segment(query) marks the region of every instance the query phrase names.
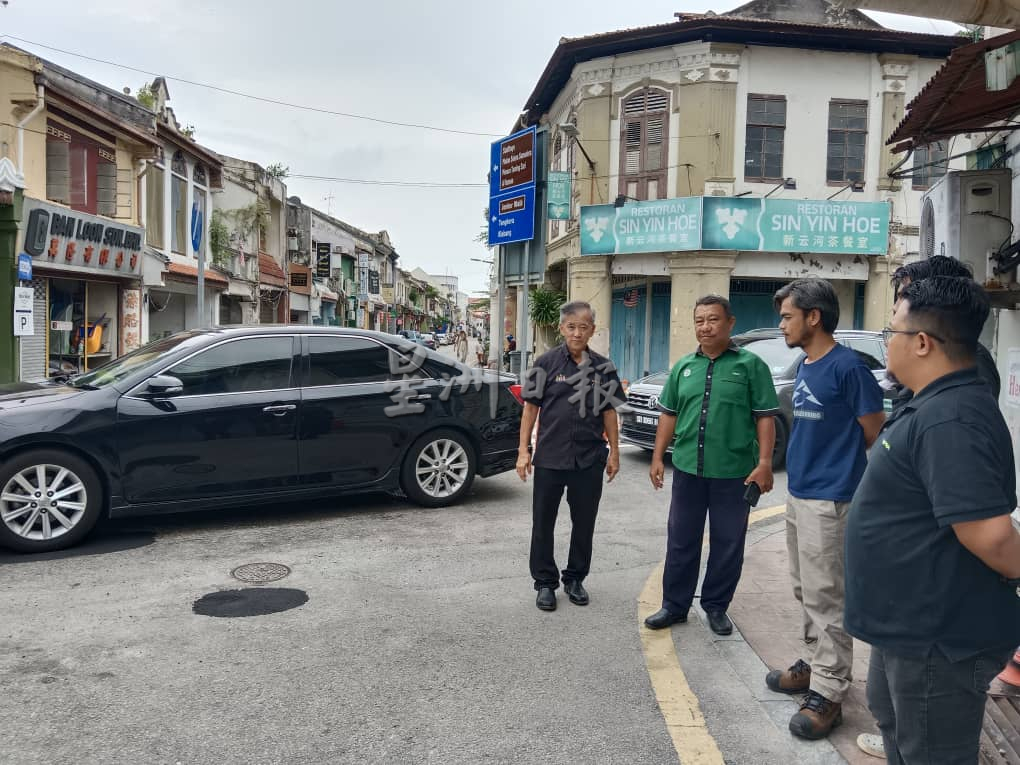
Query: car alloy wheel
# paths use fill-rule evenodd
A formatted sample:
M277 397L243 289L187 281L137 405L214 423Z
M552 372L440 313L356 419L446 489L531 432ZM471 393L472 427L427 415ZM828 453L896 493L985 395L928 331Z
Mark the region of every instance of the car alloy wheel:
M9 460L0 471L0 545L24 552L45 552L74 545L89 532L99 518L102 505L102 490L94 470L81 458L60 451L40 450L19 455Z
M469 474L469 459L464 449L458 442L448 439L438 439L428 444L417 456L415 467L416 481L423 492L431 497L442 498L453 496L464 484Z
M425 433L417 439L408 451L402 465L400 484L403 491L413 502L426 507L442 507L454 504L469 491L475 477L476 463L476 452L471 440L465 433L453 428L443 428Z

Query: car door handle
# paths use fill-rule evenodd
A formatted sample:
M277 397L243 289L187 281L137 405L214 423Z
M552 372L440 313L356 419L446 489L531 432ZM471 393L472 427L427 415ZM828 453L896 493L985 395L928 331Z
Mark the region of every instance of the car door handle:
M296 404L285 404L283 405L275 405L264 407L262 411L278 417L283 416L287 413L296 409Z

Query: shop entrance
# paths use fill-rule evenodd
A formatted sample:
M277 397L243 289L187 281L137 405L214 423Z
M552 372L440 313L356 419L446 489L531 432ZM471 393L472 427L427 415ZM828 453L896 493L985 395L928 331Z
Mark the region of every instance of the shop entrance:
M47 338L48 376L63 374L76 374L98 367L117 355L117 341L118 289L116 284L79 280L53 278L49 280L47 303Z

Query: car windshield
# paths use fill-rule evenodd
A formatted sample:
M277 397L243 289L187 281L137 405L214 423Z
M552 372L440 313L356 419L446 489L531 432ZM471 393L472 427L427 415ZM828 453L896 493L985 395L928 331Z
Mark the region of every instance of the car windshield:
M179 333L153 341L88 373L76 376L69 381L72 386L86 388L102 388L113 384L125 378L151 362L159 356L204 333L193 331Z
M799 348L789 348L784 339L776 338L756 340L743 345L743 348L754 353L762 359L768 366L773 375L780 374L788 370L804 352Z

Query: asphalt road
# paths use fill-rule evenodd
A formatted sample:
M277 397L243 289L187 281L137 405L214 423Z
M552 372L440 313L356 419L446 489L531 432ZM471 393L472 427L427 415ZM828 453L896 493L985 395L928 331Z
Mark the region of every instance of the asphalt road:
M537 611L526 562L530 528L530 490L513 473L477 481L468 501L452 509L424 510L389 497L349 498L318 503L126 520L109 523L81 547L59 554L22 556L0 553L4 597L0 637L0 761L14 763L332 763L343 762L656 763L677 761L645 669L636 615L638 593L663 554L667 494L653 492L647 477L647 454L628 447L617 480L607 486L597 530L589 607L575 607L561 596L559 611ZM269 615L223 618L196 614L193 604L211 593L244 589L263 607L275 600L268 587L296 589L303 605ZM292 570L283 580L261 588L231 578L235 566L259 562L283 563ZM558 551L565 555L568 523L561 523Z

